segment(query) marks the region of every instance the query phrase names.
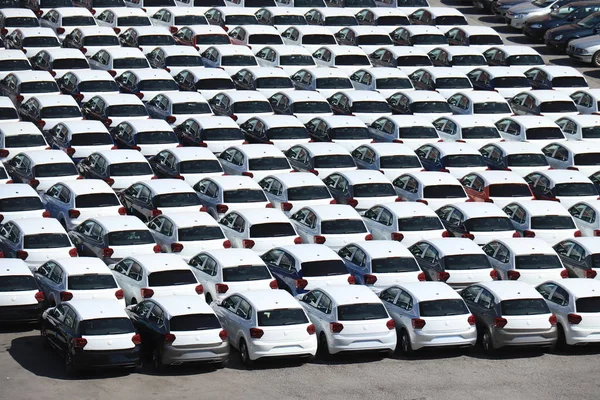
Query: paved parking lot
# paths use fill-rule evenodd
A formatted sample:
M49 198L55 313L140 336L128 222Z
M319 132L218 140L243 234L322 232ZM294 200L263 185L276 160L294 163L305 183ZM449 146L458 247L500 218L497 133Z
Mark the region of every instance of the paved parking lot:
M515 399L597 399L600 388L595 368L598 364L599 349L583 348L569 355L544 354L534 351L509 352L495 359L487 359L478 348L468 353L452 352L424 353L413 359L382 359L366 356L340 357L329 363L318 361L300 366L281 362L260 365L249 371L240 364L238 353L233 353L229 367L218 371L194 368L174 369L163 375L154 375L149 365L139 373L125 375L111 374L94 374L73 380L66 377L61 360L51 352L43 350L37 331L14 331L0 333L0 400L37 399L172 399L345 399Z

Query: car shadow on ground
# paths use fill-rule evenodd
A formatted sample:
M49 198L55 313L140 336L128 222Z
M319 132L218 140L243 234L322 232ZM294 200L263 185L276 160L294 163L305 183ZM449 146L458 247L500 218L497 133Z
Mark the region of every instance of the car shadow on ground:
M462 357L469 356L472 351L474 351L473 348L424 348L409 355L401 354L397 350L393 358L398 360L409 361L433 360L444 359L457 358Z

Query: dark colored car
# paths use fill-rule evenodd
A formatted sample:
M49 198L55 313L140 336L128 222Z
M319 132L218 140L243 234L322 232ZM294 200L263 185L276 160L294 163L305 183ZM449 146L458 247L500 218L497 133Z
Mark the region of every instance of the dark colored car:
M571 40L595 35L600 33L600 12L592 14L578 22L567 25L560 26L556 28L550 29L544 34L544 42L546 46L564 51Z
M565 25L575 23L600 10L600 2L596 1L583 1L570 3L552 11L550 14L532 18L526 21L523 26L523 33L537 40L543 40L545 33L550 29L556 28Z

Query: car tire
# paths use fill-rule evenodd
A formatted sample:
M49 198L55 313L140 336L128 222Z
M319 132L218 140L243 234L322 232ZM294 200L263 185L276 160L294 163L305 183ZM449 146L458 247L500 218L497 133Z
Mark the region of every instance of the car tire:
M406 329L402 329L399 336L398 341L399 342L397 347L398 347L401 353L405 356L410 356L414 354L414 352L412 349L411 340L410 342L410 337Z
M158 347L153 351L152 358L152 364L155 371L160 373L164 371L166 367L162 360L162 356L160 351Z
M595 53L592 58L592 64L596 67L600 67L600 51L599 51Z
M77 376L78 372L76 367L74 364L71 352L70 350L67 350L65 354L64 359L65 371L68 376L72 377Z
M213 301L212 296L210 293L206 293L205 298L207 304L210 305L212 302Z
M41 342L42 348L46 349L50 347L49 341L47 336L47 332L45 326L42 325L40 328L40 332Z
M481 342L484 353L489 356L493 356L495 353L495 349L493 345L493 341L491 332L487 328L483 333L482 335Z
M137 304L137 300L136 298L132 298L131 301L130 305L134 305Z
M252 365L252 361L250 358L248 347L245 340L241 338L239 345L239 351L241 360L243 365L248 366Z
M322 359L327 360L331 359L331 353L330 353L326 336L325 332L321 332L319 336L318 345L318 351Z

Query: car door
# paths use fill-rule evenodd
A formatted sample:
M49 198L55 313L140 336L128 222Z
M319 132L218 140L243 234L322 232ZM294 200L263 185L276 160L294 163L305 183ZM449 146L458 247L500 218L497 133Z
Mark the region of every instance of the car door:
M329 296L318 290L314 290L309 293L302 299L302 303L316 329L317 333L322 332L330 332L330 324L333 320L332 309L333 311L333 304Z
M570 277L586 278L586 271L590 270L591 266L588 262L588 257L586 257L586 251L578 244L570 240L565 240L553 246L554 249L559 256L564 266L569 272Z
M55 267L58 267L56 263L52 261L48 261L40 266L34 274L35 277L39 284L39 285L43 292L46 299L50 299L54 290L54 295L56 295L55 288L55 284L50 278L52 272Z
M234 212L227 215L220 220L219 223L222 227L224 232L227 237L232 243L232 247L237 248L243 248L243 239L247 238L246 230L247 226L246 222L242 216Z
M364 251L358 247L353 245L348 245L350 246L343 247L338 253L344 260L346 267L351 275L354 276L357 284L365 284L364 275L369 272L368 263L368 257Z
M142 342L143 346L153 347L155 336L158 330L157 326L149 321L148 316L155 304L155 303L150 300L140 302L136 305L129 306L126 311L138 333L142 336Z
M502 280L509 280L508 271L514 269L511 262L512 258L512 255L510 251L506 246L501 243L496 241L493 241L489 243L484 245L482 249L486 254L490 263L498 275L498 278Z
M439 264L440 260L438 251L431 245L425 242L419 242L409 248L409 249L414 256L422 270L425 272L428 281L439 281L437 272L441 272L441 268Z
M157 244L161 245L162 252L172 252L170 247L171 243L175 242L174 237L174 231L172 222L164 216L158 216L153 219L148 223L148 227L152 236Z

